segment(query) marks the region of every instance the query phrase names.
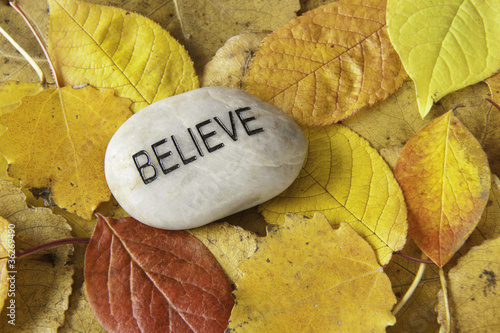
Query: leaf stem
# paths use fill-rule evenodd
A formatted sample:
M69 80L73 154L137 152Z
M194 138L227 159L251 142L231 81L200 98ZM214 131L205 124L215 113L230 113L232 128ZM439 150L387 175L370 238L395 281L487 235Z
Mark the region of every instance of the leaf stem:
M413 261L426 264L434 264L434 262L430 260L422 259L415 258L407 255L400 252L396 252L394 253L402 257L410 260Z
M441 285L443 293L443 297L445 304L445 313L446 311L445 318L446 322L444 325L442 322L441 332L449 333L451 330L451 319L449 303L447 288L447 284L444 271L442 267L440 267L439 270L439 275L441 283ZM443 325L444 326L444 329L443 331Z
M35 71L39 77L42 85L44 85L46 81L44 73L38 65L30 55L13 39L4 29L0 27L0 32L17 50L17 51L21 53Z
M37 40L44 53L45 57L46 57L51 70L54 81L57 88L60 88L60 84L52 61L46 48L39 35L20 7L18 5L16 1L15 0L13 1L9 1L9 3L21 16L25 21Z
M399 302L393 310L391 314L396 315L407 302L411 297L415 291L418 285L422 279L427 264L423 262L421 262L419 266L419 268L415 277L412 283L401 300Z
M67 238L63 239L60 239L35 246L25 251L20 253L18 251L16 254L16 258L20 258L34 253L42 250L58 246L67 244L88 243L90 242L90 238Z

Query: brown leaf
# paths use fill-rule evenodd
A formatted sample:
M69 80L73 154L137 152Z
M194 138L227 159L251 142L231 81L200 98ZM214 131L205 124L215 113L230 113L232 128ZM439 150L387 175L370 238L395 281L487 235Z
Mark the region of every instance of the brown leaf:
M90 303L94 312L103 326L111 332L223 332L227 326L233 303L229 282L212 254L194 237L183 231L171 231L152 228L143 224L132 218L125 218L117 220L100 216L87 250L85 261L85 279Z

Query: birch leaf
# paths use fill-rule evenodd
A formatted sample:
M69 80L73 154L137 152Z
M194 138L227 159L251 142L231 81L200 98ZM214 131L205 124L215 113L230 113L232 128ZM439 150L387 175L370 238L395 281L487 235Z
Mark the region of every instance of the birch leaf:
M495 332L500 330L500 296L497 289L498 278L500 275L500 238L485 241L482 245L473 248L464 256L460 258L456 266L449 271L448 278L448 290L451 318L451 332ZM444 300L441 292L437 309L439 313L439 318L445 318Z
M383 265L388 263L394 251L402 249L405 243L407 230L406 207L402 192L390 169L377 152L364 140L342 125L337 124L326 127L304 129L309 142L307 160L299 176L291 186L277 197L261 205L262 214L270 224L283 224L286 213L291 212L309 216L317 210L325 214L332 225L337 226L342 222L348 223L375 249L379 262Z
M142 16L117 8L96 5L74 0L49 0L50 9L49 46L58 73L65 85L75 85L86 83L99 88L115 88L117 96L130 98L133 102L131 108L135 112L154 102L198 87L198 80L195 74L192 62L184 48L179 43L157 24Z
M388 0L387 19L391 41L399 54L406 70L415 83L418 106L421 116L425 117L431 108L432 104L451 92L483 80L496 72L500 69L500 27L498 23L500 19L500 1L466 0L424 0L420 1L406 0Z
M245 31L253 31L274 30L296 17L296 13L300 8L299 0L254 0L250 1L234 0L174 0L176 7L183 35L189 52L196 63L202 66L210 60L216 52L228 39Z
M244 276L236 282L237 287L234 294L236 304L231 314L228 332L304 332L308 331L329 332L385 332L386 326L394 324L395 320L390 311L395 301L388 278L377 262L373 249L347 224L342 224L338 230L333 229L324 215L318 213L311 219L294 214L287 215L285 223L280 226L271 226L266 237L259 238L257 242L258 250L247 260L239 264Z
M61 89L47 89L36 95L24 99L18 108L0 117L0 123L9 128L0 135L0 150L10 164L8 172L11 177L20 179L22 184L31 188L49 188L54 203L89 220L98 203L110 200L111 195L105 180L103 161L107 144L116 130L131 114L128 100L114 96L113 91L109 89L101 92L91 87L80 89L65 87Z
M450 111L433 121L413 137L403 148L394 171L395 175L403 190L408 208L409 234L432 261L441 267L447 263L454 253L459 249L478 223L487 201L490 188L490 173L486 155L475 138Z
M325 125L340 121L364 107L372 105L388 97L400 87L406 75L398 56L390 43L385 26L385 0L356 0L334 2L306 13L273 32L264 40L252 61L247 76L247 90L264 100L273 104L291 115L297 122L308 125Z
M69 256L73 249L72 245L64 245L35 254L17 261L15 265L16 277L15 305L16 309L15 332L30 332L55 331L63 324L65 312L68 308L68 299L71 292L73 269L72 265L68 264ZM70 228L63 217L52 214L50 210L45 208L28 208L25 202L25 197L21 190L8 181L0 179L0 216L4 217L11 223L15 225L15 241L16 251L23 251L29 248L54 240L71 237ZM13 332L13 326L7 322L7 310L5 307L1 313L0 332Z

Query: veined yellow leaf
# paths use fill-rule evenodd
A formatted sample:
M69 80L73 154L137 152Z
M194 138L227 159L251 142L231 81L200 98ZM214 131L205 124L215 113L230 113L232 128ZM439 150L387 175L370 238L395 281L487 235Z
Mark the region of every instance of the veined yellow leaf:
M11 255L15 254L15 243L12 242L13 246L9 246L9 221L4 218L0 216L0 311L3 309L5 301L7 300L9 287L8 273L9 269L8 270L9 249ZM14 235L15 231L13 227L10 235L13 242L14 240ZM15 269L15 265L13 268Z
M430 123L416 134L403 148L394 171L395 175L403 190L408 208L409 234L428 257L441 267L446 264L455 252L459 249L478 223L487 201L490 190L490 172L486 155L476 139L450 111Z
M382 158L366 141L344 126L338 124L325 127L304 128L309 143L307 160L299 176L291 186L277 197L261 205L262 214L270 224L283 224L286 213L291 212L311 216L314 212L319 211L326 215L332 225L337 226L342 222L347 222L375 249L379 262L383 265L389 262L393 252L402 249L405 243L407 234L406 207L401 189L389 168Z
M65 87L61 89L47 89L37 95L24 98L16 109L0 117L0 123L8 128L0 136L0 150L10 164L8 172L11 177L20 179L23 186L51 189L51 197L58 206L81 216L86 219L90 219L99 202L108 201L111 195L104 176L104 157L107 144L118 127L133 113L129 110L130 100L116 97L111 89L100 91L92 87L80 89Z
M398 56L390 42L385 25L385 0L342 0L318 8L308 12L276 30L263 41L251 63L247 76L247 90L288 113L298 122L307 125L325 125L340 121L364 107L369 106L386 98L397 90L402 84L406 74Z
M239 266L244 276L236 281L237 288L234 292L235 306L231 314L228 332L385 332L386 326L394 324L395 320L390 310L396 301L391 289L390 281L377 261L372 248L347 224L343 224L335 231L323 214L318 213L311 219L295 214L287 215L284 225L269 227L268 236L257 239L258 250L248 259L242 262Z
M99 88L114 88L118 96L130 98L133 102L132 110L137 111L151 103L199 87L192 62L184 48L167 32L154 22L142 16L118 8L96 5L74 0L49 0L50 10L49 45L58 75L66 85L75 85L86 83Z
M468 0L388 0L387 17L389 35L393 45L399 54L408 73L415 83L419 111L423 118L428 113L433 103L448 93L478 82L490 76L500 69L500 1Z

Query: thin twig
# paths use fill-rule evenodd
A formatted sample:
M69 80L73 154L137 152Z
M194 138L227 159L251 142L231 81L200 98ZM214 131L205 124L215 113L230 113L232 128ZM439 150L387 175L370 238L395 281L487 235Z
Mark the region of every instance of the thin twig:
M47 50L38 33L34 28L33 26L24 13L18 5L16 1L9 1L9 3L22 17L25 21L37 40L44 53L45 57L46 57L52 73L56 87L60 89L60 84L52 61Z
M0 32L23 56L28 62L35 71L39 77L42 85L46 84L45 83L45 76L42 70L30 55L13 39L4 29L0 27Z

